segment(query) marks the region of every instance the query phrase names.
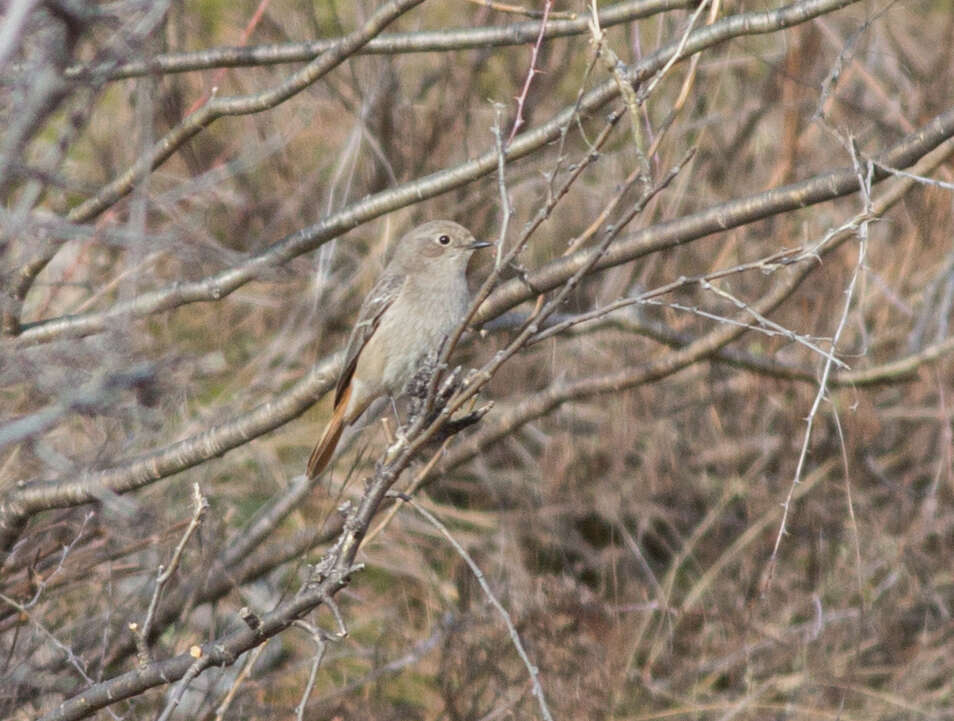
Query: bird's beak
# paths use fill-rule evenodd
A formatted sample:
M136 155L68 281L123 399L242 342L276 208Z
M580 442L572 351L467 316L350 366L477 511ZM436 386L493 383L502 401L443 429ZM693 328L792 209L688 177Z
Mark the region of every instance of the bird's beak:
M494 245L493 243L485 241L474 241L466 247L471 250L475 250Z

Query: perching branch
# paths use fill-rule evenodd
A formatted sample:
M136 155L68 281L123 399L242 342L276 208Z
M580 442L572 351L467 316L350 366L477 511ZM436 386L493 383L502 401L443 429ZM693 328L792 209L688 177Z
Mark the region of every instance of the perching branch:
M332 386L337 359L329 358L283 395L230 422L129 464L71 481L35 482L9 491L0 502L0 546L8 549L29 517L39 511L94 501L99 488L124 493L214 457L296 417ZM560 286L591 261L590 272L614 266L709 234L851 193L857 188L858 179L852 169L825 173L809 180L729 202L676 220L655 225L616 241L593 262L590 248L552 261L521 279L503 282L478 309L475 321L485 323L536 294ZM878 157L893 167L907 166L954 135L954 110L949 110ZM873 182L891 176L886 172L873 176ZM909 189L915 181L910 178L904 189Z

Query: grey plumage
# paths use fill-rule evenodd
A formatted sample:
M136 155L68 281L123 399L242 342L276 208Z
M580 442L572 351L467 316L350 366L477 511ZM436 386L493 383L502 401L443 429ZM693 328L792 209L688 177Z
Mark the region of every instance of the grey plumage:
M466 268L474 250L490 244L476 241L467 229L452 221L439 220L426 223L412 230L399 241L385 269L363 303L347 345L344 364L336 387L334 413L308 461L308 476L315 479L328 464L344 427L354 422L375 399L385 395L396 396L401 392L425 357L437 352L445 338L462 322L468 306L469 295L466 278Z

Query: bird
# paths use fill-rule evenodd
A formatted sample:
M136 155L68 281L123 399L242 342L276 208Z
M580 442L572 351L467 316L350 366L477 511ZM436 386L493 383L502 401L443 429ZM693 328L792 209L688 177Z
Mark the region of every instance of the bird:
M387 264L363 302L346 347L344 363L336 384L332 415L308 460L307 478L316 480L330 462L344 428L357 420L373 401L382 396L398 397L427 356L437 355L445 340L465 318L470 298L465 271L474 251L493 244L477 240L468 229L451 220L432 220L412 229L398 241Z

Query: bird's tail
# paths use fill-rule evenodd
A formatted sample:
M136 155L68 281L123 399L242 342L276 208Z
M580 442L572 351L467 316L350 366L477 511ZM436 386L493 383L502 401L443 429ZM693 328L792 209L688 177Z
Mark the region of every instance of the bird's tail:
M307 466L307 475L310 481L316 479L326 468L333 455L345 425L345 414L351 394L351 385L349 384L345 389L334 409L333 414L322 435L311 454Z

